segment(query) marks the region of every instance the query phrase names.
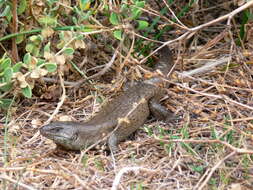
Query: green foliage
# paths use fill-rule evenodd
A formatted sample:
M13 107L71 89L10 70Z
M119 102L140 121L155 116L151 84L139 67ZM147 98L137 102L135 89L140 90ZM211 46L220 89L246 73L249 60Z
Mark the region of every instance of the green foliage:
M17 9L17 14L20 15L25 12L25 11L27 7L27 0L20 0L19 5Z
M149 24L148 23L147 21L139 20L137 20L138 24L138 28L136 29L141 30L143 30L147 28Z
M55 63L47 62L46 64L45 62L45 66L49 73L50 72L55 72L57 68L57 64Z
M122 1L121 6L120 12L119 13L113 12L110 13L109 20L112 25L120 27L123 26L123 23L132 22L137 22L138 24L137 30L145 30L148 26L148 22L142 20L138 20L141 15L143 12L141 9L145 7L145 1L134 0L132 5L130 5L126 2L128 1ZM122 30L118 30L118 29L113 32L113 35L116 39L121 40L124 32L122 28Z
M113 12L112 12L109 19L111 23L111 24L116 25L120 24L119 23L119 19L117 14Z
M32 90L30 85L28 84L27 79L30 78L38 78L36 74L36 72L42 74L44 70L45 74L49 72L54 72L58 66L54 63L48 62L41 63L41 60L39 60L34 57L29 53L26 53L24 56L23 61L15 64L12 64L11 59L6 55L3 56L0 61L0 93L8 92L10 90L14 87L15 81L16 81L21 89L22 94L26 97L29 98L33 97L32 96ZM0 101L1 107L8 104L8 99L1 98ZM28 70L26 74L27 75L22 74L20 71L22 67Z
M22 92L25 97L30 98L32 97L32 91L30 86L28 85L24 88L22 88Z
M90 7L91 0L79 0L79 5L80 9L84 11L89 9Z
M119 40L122 40L122 30L115 30L113 33L115 38Z
M137 183L131 184L130 187L131 190L144 190L145 189L145 185L144 187L143 183L139 182Z
M84 154L81 160L81 164L82 163L84 168L88 167L87 166L88 161L89 157L88 154Z
M65 54L68 55L72 55L74 53L74 49L72 48L65 48L64 51Z
M191 165L190 168L195 172L197 172L201 174L204 172L204 167L200 165Z
M56 26L57 24L57 18L56 17L48 16L44 16L38 19L39 23L45 27L50 26Z
M105 171L104 165L102 160L100 159L96 159L94 160L95 166L96 168L101 171Z
M0 109L2 109L7 110L11 104L12 103L12 99L7 99L1 98L0 101Z
M250 12L250 10L244 10L241 15L241 20L240 24L241 23L239 35L237 40L236 41L237 44L240 45L241 45L241 41L242 42L245 40L246 36L246 27L248 22L249 24L250 20L252 23L253 17L253 13Z
M44 11L40 15L37 20L41 29L36 29L30 33L37 32L37 34L29 35L26 39L24 34L30 34L27 32L16 36L16 44L26 41L25 49L26 53L21 57L22 61L15 64L13 64L9 56L5 55L0 59L0 95L2 95L0 99L0 107L6 107L9 103L9 99L4 97L11 93L16 94L22 93L24 97L31 98L32 96L33 81L46 75L51 72L52 73L57 71L57 64L64 64L66 57L73 55L75 49L84 47L83 39L84 37L73 30L78 29L81 31L92 31L92 29L82 24L80 24L92 14L92 11L88 10L91 1L79 1L79 7L75 6L72 13L79 13L74 16L77 24L81 25L77 27L61 27L62 32L54 33L54 32L60 30L56 27L58 26L59 13L65 14L63 12L59 12L60 6L57 0L47 0L42 3L45 7ZM5 18L4 22L11 25L12 11L11 13L12 1L1 1L0 2L0 15ZM18 5L17 14L20 15L25 13L30 8L26 0L20 0ZM56 44L59 51L56 56L56 52L52 52L51 49L50 36L59 34L59 39ZM19 25L20 31L24 29L24 25ZM87 12L83 11L87 8ZM67 32L62 30L69 30Z
M144 131L149 135L147 136L152 136L153 134L153 129L146 126L144 126Z

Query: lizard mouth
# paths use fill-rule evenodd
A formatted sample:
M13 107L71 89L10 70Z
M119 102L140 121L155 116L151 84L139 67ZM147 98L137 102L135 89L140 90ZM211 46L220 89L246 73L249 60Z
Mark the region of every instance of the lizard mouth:
M65 140L70 139L68 136L61 134L53 133L49 131L45 130L42 128L41 130L40 128L40 133L41 135L46 137L52 140L59 139L67 139Z

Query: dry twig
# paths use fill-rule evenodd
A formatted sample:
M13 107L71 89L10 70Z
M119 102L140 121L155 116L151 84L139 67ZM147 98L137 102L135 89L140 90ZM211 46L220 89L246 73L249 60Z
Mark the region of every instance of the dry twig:
M13 179L6 175L0 175L0 178L4 180L7 180L13 183L14 184L22 187L29 190L36 190L36 189L23 183L18 180Z
M230 20L237 14L246 9L252 6L253 5L253 1L249 1L240 7L229 13L211 21L192 28L189 28L188 31L183 34L177 38L173 40L170 40L166 42L140 61L140 63L141 63L145 62L148 58L157 52L162 48L167 45L174 43L174 42L183 40L188 37L188 36L193 34L206 27L217 23L225 20L228 19L227 25L228 24L230 24Z
M136 171L142 170L148 172L158 172L155 170L153 170L141 167L125 167L121 169L117 174L114 179L113 184L111 190L117 190L117 188L123 175L126 173L130 172L131 171L138 172Z
M226 160L231 157L235 155L235 154L238 152L234 151L232 152L225 157L221 160L212 168L210 172L208 171L206 172L209 172L207 176L204 181L200 186L197 184L194 189L198 190L202 190L206 185L212 176L213 174L220 165L226 161L224 160ZM203 174L204 177L206 174Z
M50 123L51 121L54 117L59 111L59 110L63 104L66 98L66 90L64 84L64 82L60 71L59 74L60 82L62 89L62 95L60 99L60 102L58 102L57 106L53 113L45 123L46 124Z
M244 149L240 148L237 148L224 141L218 140L219 139L209 140L210 139L203 140L187 139L170 139L172 140L161 139L156 137L153 139L160 141L168 143L174 143L178 142L191 143L218 143L223 145L235 152L239 154L253 154L253 150Z
M97 73L89 77L82 79L77 82L76 81L75 88L81 87L79 86L81 85L86 81L103 75L110 69L114 62L118 51L119 45L118 47L115 51L110 61L106 64L105 65L103 69Z

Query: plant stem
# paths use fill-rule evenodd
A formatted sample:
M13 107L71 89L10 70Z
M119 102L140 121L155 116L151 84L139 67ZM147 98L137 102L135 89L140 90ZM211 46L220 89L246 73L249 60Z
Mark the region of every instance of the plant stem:
M38 29L35 29L27 31L20 32L7 35L1 38L0 37L0 42L6 40L22 35L29 34L38 33L42 31L42 28ZM53 30L58 31L74 30L79 30L83 27L77 26L65 26L61 27L54 27Z

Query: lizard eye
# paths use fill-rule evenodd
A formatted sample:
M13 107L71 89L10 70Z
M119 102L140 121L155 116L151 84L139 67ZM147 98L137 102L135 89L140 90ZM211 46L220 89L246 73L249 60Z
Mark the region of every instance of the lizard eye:
M56 127L52 129L49 131L56 133L60 132L62 128L60 127Z

